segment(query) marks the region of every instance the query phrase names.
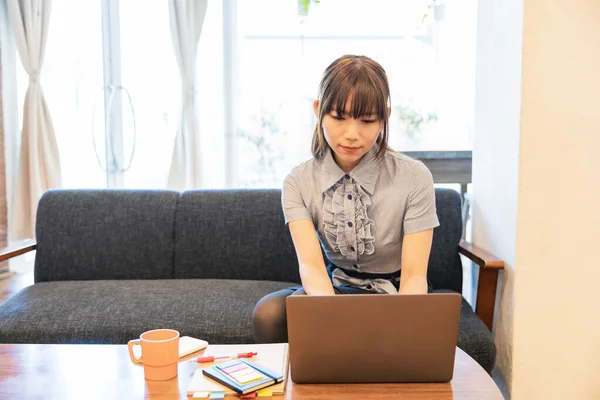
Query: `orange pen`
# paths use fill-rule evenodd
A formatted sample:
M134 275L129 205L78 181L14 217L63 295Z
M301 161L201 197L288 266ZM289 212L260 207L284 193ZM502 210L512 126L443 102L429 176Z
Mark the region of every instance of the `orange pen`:
M197 362L200 363L213 362L219 360L230 359L245 358L249 358L254 356L257 355L257 352L246 352L244 353L239 353L234 355L214 356L209 356L201 357L197 358Z

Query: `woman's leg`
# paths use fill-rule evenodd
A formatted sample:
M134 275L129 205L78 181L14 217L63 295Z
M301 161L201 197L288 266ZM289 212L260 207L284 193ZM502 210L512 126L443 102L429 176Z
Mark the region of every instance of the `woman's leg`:
M286 308L285 301L288 296L299 292L304 293L303 287L299 286L278 291L270 294L262 298L257 304L254 309L253 316L253 332L255 343L283 343L288 341L287 330Z

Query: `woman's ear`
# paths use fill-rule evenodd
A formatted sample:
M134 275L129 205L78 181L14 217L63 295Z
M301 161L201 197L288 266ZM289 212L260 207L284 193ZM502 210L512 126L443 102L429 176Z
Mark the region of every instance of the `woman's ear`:
M319 110L320 102L318 99L313 102L313 107L315 115L318 121L319 117Z
M389 107L387 108L388 114L388 119L391 115L391 110L392 112L391 107Z

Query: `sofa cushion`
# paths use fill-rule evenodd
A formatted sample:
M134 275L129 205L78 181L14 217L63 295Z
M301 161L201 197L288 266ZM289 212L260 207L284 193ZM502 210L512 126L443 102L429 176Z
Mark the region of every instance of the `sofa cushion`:
M43 195L38 206L36 225L37 251L35 262L35 281L115 279L167 279L173 277L173 243L174 217L179 192L156 190L50 190Z
M466 300L462 298L457 346L463 350L483 367L490 374L495 365L496 353L496 348L491 333L487 327L475 313L472 308ZM433 293L450 293L450 290L434 290Z
M286 282L236 280L207 280L143 280L40 282L24 289L0 306L0 343L88 343L123 344L138 337L144 331L160 328L170 328L178 330L182 336L190 336L206 340L211 344L253 343L252 315L255 304L266 294L294 285Z
M252 314L255 304L266 294L293 286L293 283L267 281L202 279L204 280L141 280L44 282L25 288L0 306L0 343L90 343L123 344L147 330L161 328L177 329L180 334L204 339L213 344L253 343ZM473 358L490 374L495 364L496 349L490 332L463 297L460 315L458 346ZM433 292L450 292L447 290L437 290Z

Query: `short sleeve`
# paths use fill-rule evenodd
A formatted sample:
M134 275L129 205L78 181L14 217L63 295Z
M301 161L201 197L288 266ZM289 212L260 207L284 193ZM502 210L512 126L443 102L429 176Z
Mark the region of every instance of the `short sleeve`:
M293 174L289 174L284 181L282 193L282 204L284 216L286 224L293 221L300 220L312 220L311 216L306 206L300 189L295 176Z
M431 173L423 163L419 162L415 165L413 180L413 186L408 197L407 207L404 218L404 234L414 233L434 228L439 226L439 221L437 216L435 200L435 190L433 180Z

